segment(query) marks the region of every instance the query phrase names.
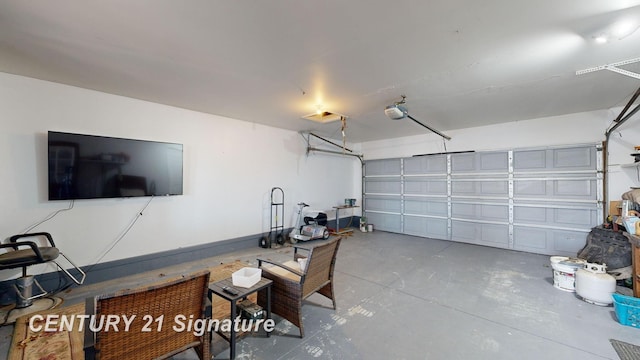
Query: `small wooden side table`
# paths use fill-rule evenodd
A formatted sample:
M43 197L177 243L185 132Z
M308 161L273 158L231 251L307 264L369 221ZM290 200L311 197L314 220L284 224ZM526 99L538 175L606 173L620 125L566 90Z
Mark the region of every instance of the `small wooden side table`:
M245 299L250 295L259 291L266 291L267 304L266 308L267 314L266 319L271 319L271 286L273 281L262 277L259 282L249 288L233 286L232 277L209 284L209 295L215 294L229 301L231 306L230 320L234 321L237 316L237 300ZM234 326L231 326L231 330L229 335L227 338L226 334L220 334L229 341L230 349L230 359L235 359L235 348L237 335ZM238 293L234 295L227 293L222 289L228 286ZM267 338L270 334L267 330Z

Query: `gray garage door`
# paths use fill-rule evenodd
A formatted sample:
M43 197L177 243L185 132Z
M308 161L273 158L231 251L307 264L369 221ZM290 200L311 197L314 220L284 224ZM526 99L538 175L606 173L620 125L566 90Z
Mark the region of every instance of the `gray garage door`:
M601 151L597 145L578 145L557 148L521 149L504 151L460 153L365 161L365 217L379 230L497 247L551 255L575 255L585 244L586 234L602 219L601 192Z

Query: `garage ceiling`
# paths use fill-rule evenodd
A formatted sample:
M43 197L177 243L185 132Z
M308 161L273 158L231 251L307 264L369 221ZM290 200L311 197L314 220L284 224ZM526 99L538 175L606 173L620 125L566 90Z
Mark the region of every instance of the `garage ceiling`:
M575 71L640 57L640 14L640 0L540 0L536 1L486 0L379 1L375 0L272 1L158 0L134 1L0 0L0 71L6 72L298 131L310 131L333 138L340 137L341 121L320 124L300 118L319 110L346 115L348 141L359 142L429 133L412 121L390 121L382 110L406 94L408 111L413 117L441 131L622 106L640 84L638 79L604 70L577 76ZM611 31L610 24L627 19L633 22L630 34L615 37L605 44L597 44L594 37ZM640 74L640 62L621 67Z

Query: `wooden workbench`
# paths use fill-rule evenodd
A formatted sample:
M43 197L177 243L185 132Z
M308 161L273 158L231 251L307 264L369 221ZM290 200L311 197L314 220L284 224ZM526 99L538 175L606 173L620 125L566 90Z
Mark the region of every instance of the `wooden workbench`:
M350 228L345 228L341 230L340 229L340 224L339 211L342 209L350 209L357 208L360 206L350 205L340 205L338 206L334 206L335 211L336 215L336 228L334 232L331 234L336 235L338 235L347 236L352 234L354 229ZM351 216L353 219L353 212Z

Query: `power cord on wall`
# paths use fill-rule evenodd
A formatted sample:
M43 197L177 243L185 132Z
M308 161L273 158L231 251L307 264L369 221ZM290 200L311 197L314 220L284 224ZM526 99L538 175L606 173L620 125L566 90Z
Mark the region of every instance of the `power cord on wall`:
M62 212L67 211L73 209L75 200L71 200L71 201L68 208L60 209L52 213L40 221L32 225L25 230L24 229L23 234L27 233L32 230L36 227L52 219L57 215Z
M99 261L103 259L125 236L135 224L144 211L149 205L153 198L152 195L141 210L137 212L134 218L128 226L127 226L123 232L110 246L94 263L85 270L86 274L97 265ZM73 209L74 205L74 200L71 200L68 208L60 209L54 212L26 229L23 233L27 233L42 224L52 219L61 212L67 211ZM69 288L72 284L58 272L58 285L56 289L51 291L51 294L54 295Z
M130 223L108 248L103 254L101 254L97 260L84 271L87 275L117 244L122 240L135 224L139 218L143 215L144 210L148 207L151 201L153 200L154 196L151 196L150 198L140 211L137 212L133 219Z

